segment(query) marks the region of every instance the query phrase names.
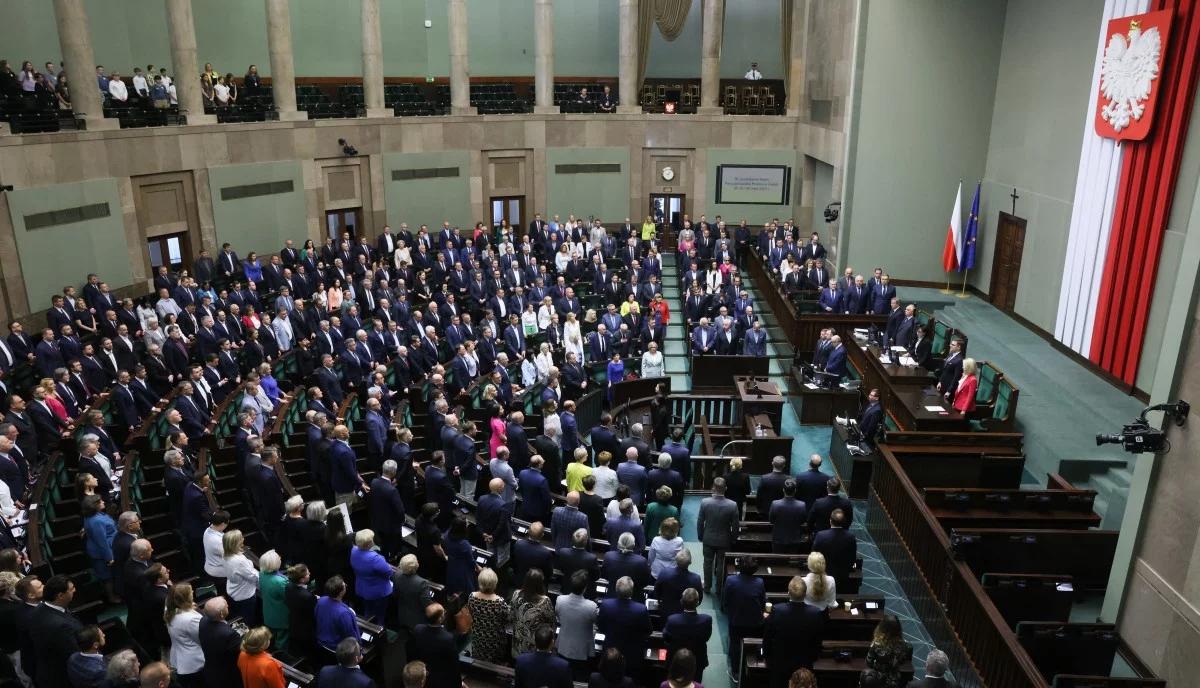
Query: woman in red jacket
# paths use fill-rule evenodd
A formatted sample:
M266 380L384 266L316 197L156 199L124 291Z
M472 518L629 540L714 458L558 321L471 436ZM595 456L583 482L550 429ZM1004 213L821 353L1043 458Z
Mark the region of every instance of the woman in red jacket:
M978 387L977 366L975 360L967 357L963 362L962 376L958 382L954 396L953 407L957 410L965 414L975 410L975 399Z

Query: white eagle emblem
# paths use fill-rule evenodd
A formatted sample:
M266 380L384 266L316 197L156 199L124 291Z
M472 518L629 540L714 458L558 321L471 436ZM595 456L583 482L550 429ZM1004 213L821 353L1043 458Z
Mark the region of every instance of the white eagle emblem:
M1131 22L1128 38L1119 33L1113 34L1105 51L1101 68L1101 94L1108 101L1101 109L1101 117L1111 125L1114 131L1119 132L1141 117L1146 109L1143 103L1150 95L1153 81L1158 77L1159 71L1158 67L1162 46L1161 34L1156 26L1142 33L1139 22Z

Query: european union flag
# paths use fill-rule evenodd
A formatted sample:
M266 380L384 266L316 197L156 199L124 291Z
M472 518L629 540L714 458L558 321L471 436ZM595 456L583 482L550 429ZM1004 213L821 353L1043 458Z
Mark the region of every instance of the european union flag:
M959 271L966 271L975 267L976 245L979 225L980 185L977 181L977 185L963 241L963 257L959 267Z

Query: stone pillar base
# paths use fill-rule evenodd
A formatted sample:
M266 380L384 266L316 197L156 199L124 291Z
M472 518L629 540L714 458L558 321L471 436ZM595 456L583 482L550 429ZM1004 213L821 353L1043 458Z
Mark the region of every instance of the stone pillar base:
M366 108L365 110L367 118L391 118L395 116L393 108Z
M277 112L279 121L308 121L307 112L305 111L294 110L296 111L281 111Z
M536 106L532 109L534 114L560 114L560 108L557 106L550 105L552 106Z
M643 112L642 106L640 105L618 105L616 112L619 114L642 114Z
M12 133L11 128L8 122L0 122L0 136L9 135Z
M477 108L472 106L464 107L456 107L452 106L449 114L458 116L465 115L477 115L478 113Z
M77 127L84 130L91 131L102 131L115 130L120 128L120 124L119 119L89 116L76 116Z
M794 109L788 108L785 113L787 117L798 117L803 116L799 109Z
M217 124L218 120L217 115L202 114L187 114L183 116L185 124L190 126L197 125L204 125Z
M697 108L697 115L721 115L725 113L722 106L701 106Z

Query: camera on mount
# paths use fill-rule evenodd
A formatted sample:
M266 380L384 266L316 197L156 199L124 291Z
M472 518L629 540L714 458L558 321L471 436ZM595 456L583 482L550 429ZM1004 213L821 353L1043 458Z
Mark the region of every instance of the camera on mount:
M342 138L338 138L338 143L342 148L343 154L348 157L357 156L358 152L356 148L348 143L346 139Z
M831 223L837 221L840 213L841 202L830 202L825 208L823 212L825 223Z
M1108 434L1097 434L1096 439L1097 446L1108 444L1120 444L1126 452L1137 454L1144 453L1164 453L1170 451L1170 445L1165 432L1157 428L1152 427L1146 419L1147 413L1160 410L1180 428L1184 425L1191 406L1185 400L1171 404L1161 404L1144 409L1137 420L1125 425L1120 433Z

